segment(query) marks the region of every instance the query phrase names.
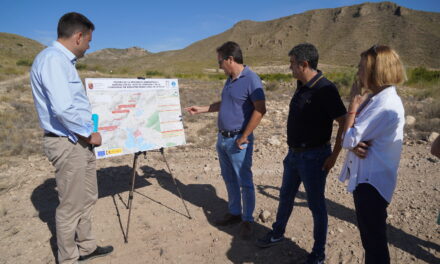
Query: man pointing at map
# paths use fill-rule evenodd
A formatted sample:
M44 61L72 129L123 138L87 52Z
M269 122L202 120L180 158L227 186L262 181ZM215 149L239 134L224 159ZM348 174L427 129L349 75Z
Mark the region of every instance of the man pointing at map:
M237 43L229 41L217 48L217 57L219 66L229 78L227 80L222 91L221 100L208 106L190 106L185 109L191 114L197 114L209 112L218 112L218 127L219 131L216 147L218 154L221 171L228 193L228 213L220 220L214 223L219 226L223 226L240 223L240 236L244 239L249 239L252 234L253 212L255 208L255 193L251 168L254 137L252 132L257 127L266 111L263 87L260 78L244 64L241 49Z
M101 135L93 132L91 108L83 85L75 67L76 60L82 57L89 47L94 26L86 17L78 13L67 13L60 18L58 25L58 39L49 47L45 49L35 58L30 74L34 102L40 121L40 125L44 130L43 146L46 156L56 169L55 176L59 200L59 204L56 210L56 231L58 251L58 260L59 264L74 263L106 255L113 251L113 246L99 247L92 233L91 213L98 196L95 161L95 157L92 146L101 144Z

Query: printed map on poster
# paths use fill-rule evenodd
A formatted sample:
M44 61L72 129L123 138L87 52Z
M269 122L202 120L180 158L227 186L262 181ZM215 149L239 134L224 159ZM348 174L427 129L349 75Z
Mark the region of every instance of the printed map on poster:
M127 79L105 78L86 78L86 88L94 116L95 126L102 137L102 146L94 148L97 159L122 155L185 144L185 137L182 120L178 83L178 79Z

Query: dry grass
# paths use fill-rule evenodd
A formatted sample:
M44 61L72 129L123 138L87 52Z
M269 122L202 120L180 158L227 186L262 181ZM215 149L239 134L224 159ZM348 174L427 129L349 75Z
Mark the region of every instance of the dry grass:
M40 142L41 138L41 131L38 124L38 118L34 108L30 86L26 81L12 86L8 87L5 94L2 94L0 98L0 103L2 110L0 113L0 121L1 125L0 134L0 156L4 157L6 156L27 155L37 153L41 153L41 146Z
M36 54L45 47L39 43L35 41L18 35L7 33L0 33L0 81L1 81L16 77L23 74L28 71L31 64Z
M38 118L34 109L30 86L27 78L13 83L5 88L0 94L0 156L4 157L17 156L24 156L42 152L41 145L41 130L38 123ZM431 95L438 93L438 85L424 88L402 89L407 115L412 115L416 117L416 126L407 129L412 129L419 133L418 137L423 138L428 134L434 131L440 131L440 101L436 97L429 99L417 95L421 93ZM206 78L200 79L185 79L179 79L181 103L182 108L193 105L207 105L220 99L224 81ZM187 127L193 127L193 124L202 124L193 131L187 129L187 142L202 146L212 146L216 131L216 114L190 116L184 112L184 122ZM294 79L290 81L278 80L271 80L265 83L266 100L273 101L290 100L296 87ZM339 82L339 88L342 95L347 94L343 91L349 90L348 85L353 75L351 71L345 71L339 74L333 73L325 74L333 81ZM103 77L136 78L133 74L121 74L115 75L86 71L81 71L81 77Z
M418 112L421 114L416 116L416 121L415 128L417 131L424 132L428 134L432 132L439 132L440 130L440 102L436 100L433 101L425 104L422 112Z
M405 130L409 136L415 139L426 140L432 132L440 132L440 101L433 98L429 98L422 100L416 97L412 96L403 97L405 112L406 116L410 115L415 117L416 121L413 126L405 125Z

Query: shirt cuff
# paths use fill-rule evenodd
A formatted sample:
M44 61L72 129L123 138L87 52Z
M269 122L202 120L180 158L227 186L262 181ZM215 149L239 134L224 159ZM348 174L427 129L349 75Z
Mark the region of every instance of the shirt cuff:
M84 127L85 128L79 131L75 131L74 133L84 137L87 138L92 134L93 130L93 125L90 125L89 123Z

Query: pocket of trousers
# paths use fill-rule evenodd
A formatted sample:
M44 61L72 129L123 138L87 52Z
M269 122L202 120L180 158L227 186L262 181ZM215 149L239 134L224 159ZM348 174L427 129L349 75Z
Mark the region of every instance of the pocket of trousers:
M43 144L43 146L44 152L49 161L55 166L56 162L62 157L64 156L64 157L68 156L73 149L74 145L74 144L70 142L67 138L61 137L44 137Z

